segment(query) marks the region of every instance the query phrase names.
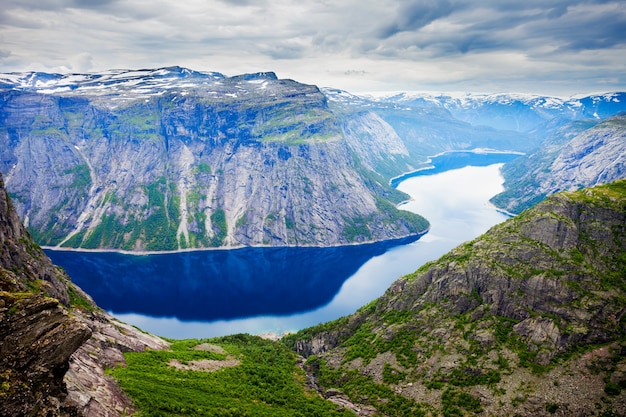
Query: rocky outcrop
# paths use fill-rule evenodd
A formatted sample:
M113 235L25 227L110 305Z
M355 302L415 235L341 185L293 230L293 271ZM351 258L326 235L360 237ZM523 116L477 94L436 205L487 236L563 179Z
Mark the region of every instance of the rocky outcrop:
M124 416L133 410L132 404L113 379L104 374L104 369L124 362L123 352L165 348L169 345L161 339L119 322L98 308L90 297L72 283L64 271L54 266L21 225L0 178L0 416L79 416Z
M78 410L66 401L67 393L63 377L68 368L68 362L70 357L78 347L90 337L91 331L85 322L74 317L70 317L65 309L54 299L38 294L0 292L0 416L24 416L77 415Z
M132 402L122 390L114 379L105 373L105 369L123 365L125 361L123 353L131 351L141 352L147 349L159 350L168 348L169 344L157 337L141 331L134 327L118 321L107 314L99 311L87 312L82 311L77 313L83 320L89 324L93 334L69 359L69 368L64 378L68 391L67 402L75 407L85 416L105 416L109 417L129 415L136 411Z
M69 296L66 288L58 277L61 273L52 263L39 246L32 241L29 234L23 226L4 187L4 183L0 173L0 265L3 269L3 277L0 281L0 290L11 291L25 291L29 288L37 288L51 297L55 298L65 305L69 304Z
M560 140L548 139L538 150L507 165L502 169L505 191L490 200L499 207L513 213L518 213L540 201L547 196L560 191L573 190L611 182L626 177L626 116L621 114L596 123L577 123L558 129L556 133ZM570 132L576 132L572 138Z
M4 173L17 210L39 244L78 247L135 250L174 250L186 248L262 245L281 246L324 246L390 239L413 235L426 229L427 223L418 216L401 212L393 206L403 198L387 198L391 190L385 180L371 172L372 161L358 162L352 147L382 148L377 157L386 158L386 151L405 153L400 142L388 143L393 134L380 118L366 117L367 127L345 129L339 116L328 107L327 99L317 87L277 78L272 72L233 77L170 68L153 71L121 71L110 74L71 77L51 76L37 84L35 75L12 80L11 89L0 90L0 168Z
M558 411L561 415L622 414L626 408L626 359L626 273L624 260L626 255L626 179L609 184L575 192L555 194L539 205L504 223L395 282L382 297L361 309L354 315L286 337L284 341L303 355L309 356L309 371L319 379L325 389L338 388L354 401L375 405L381 412L388 402L398 403L410 399L407 407L423 411L433 407L445 413L473 413L482 411L489 415L547 416ZM362 377L361 386L379 386L372 397L364 396L364 391L347 381Z

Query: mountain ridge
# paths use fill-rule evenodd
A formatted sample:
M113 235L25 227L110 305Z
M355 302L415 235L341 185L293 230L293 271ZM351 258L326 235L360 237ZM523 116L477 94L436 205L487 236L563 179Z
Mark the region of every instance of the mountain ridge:
M439 94L419 93L400 93L393 95L374 97L378 101L396 103L421 107L433 106L447 110L458 119L476 125L484 125L505 130L529 131L540 124L554 118L573 120L579 120L587 118L601 119L626 110L626 93L620 92L607 92L587 95L577 95L566 98L545 96L536 94L504 93L461 93L454 95L443 93Z
M621 415L626 408L626 365L623 353L626 349L626 257L626 179L609 184L574 192L555 194L536 206L501 224L393 283L384 295L350 316L285 337L284 342L307 358L309 370L327 394L389 414L404 415L471 415L476 414L533 416L594 414ZM402 405L401 411L387 404Z
M346 134L341 121L328 107L326 98L317 87L279 79L271 72L230 77L196 73L177 68L106 74L75 88L49 89L59 77L27 88L3 90L0 162L17 209L39 243L50 246L144 250L170 250L212 247L334 245L392 239L421 234L428 225L420 216L395 209L394 204L406 198L368 168L349 145L350 135L368 137L375 142L374 131L385 129L383 122L370 116L363 130L357 127ZM407 152L397 145L391 154L382 156L390 161ZM74 83L74 74L67 83Z

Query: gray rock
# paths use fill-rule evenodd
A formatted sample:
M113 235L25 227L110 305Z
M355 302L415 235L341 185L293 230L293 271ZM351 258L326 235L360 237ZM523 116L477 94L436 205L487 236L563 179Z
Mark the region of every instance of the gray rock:
M111 248L131 250L173 250L192 247L271 245L324 246L400 238L426 231L427 222L412 213L400 214L386 198L393 191L383 179L373 180L364 173L386 159L407 157L408 152L394 131L376 114L365 114L347 124L329 108L326 97L316 87L278 79L272 74L229 78L197 73L181 76L179 70L163 69L163 75L120 73L114 78L87 76L70 91L43 91L31 86L1 92L0 112L5 129L0 129L0 165L19 214L40 244L92 248ZM60 78L59 85L70 81Z

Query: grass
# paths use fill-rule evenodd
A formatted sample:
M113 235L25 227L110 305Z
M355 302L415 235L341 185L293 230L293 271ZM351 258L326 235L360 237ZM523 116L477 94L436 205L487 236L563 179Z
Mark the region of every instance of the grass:
M403 396L395 393L393 389L383 384L376 383L369 377L364 375L357 369L347 370L343 368L335 369L328 367L323 359L311 355L305 364L318 379L320 384L327 387L339 387L349 398L358 403L371 405L384 415L392 417L411 416L419 417L427 415L428 406Z
M215 233L211 240L210 245L216 247L221 246L223 242L227 235L227 224L225 212L223 209L217 209L210 215L211 222Z
M64 171L65 174L68 175L72 174L74 177L73 181L70 187L76 189L80 191L86 192L91 185L91 176L89 168L86 164L81 164L73 167Z
M296 355L280 344L249 335L235 335L209 340L185 340L172 342L171 351L149 351L141 353L125 353L127 366L108 370L109 374L116 378L140 410L140 416L334 416L347 416L352 414L345 411L338 411L336 405L324 400L318 395L305 389L306 376L296 363ZM210 372L177 370L167 364L174 358L182 363L205 359L220 361L229 357L240 360L239 365ZM204 342L215 344L223 348L226 354L195 350L194 346Z
M79 295L75 288L72 284L68 284L67 286L69 298L70 305L77 308L90 312L94 311L94 306L86 299Z

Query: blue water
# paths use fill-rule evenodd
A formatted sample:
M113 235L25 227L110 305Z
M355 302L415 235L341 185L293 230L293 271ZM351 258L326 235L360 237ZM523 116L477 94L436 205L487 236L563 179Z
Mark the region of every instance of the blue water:
M417 240L416 236L400 240L363 245L323 248L302 247L274 248L247 248L228 250L198 251L140 256L106 252L46 251L54 263L63 266L75 282L103 308L118 313L138 313L159 317L175 317L181 320L196 320L207 321L265 315L284 315L307 311L328 303L339 290L346 279L355 273L367 260L384 253L391 248Z
M514 153L482 153L458 151L446 152L430 158L430 165L425 168L404 174L393 179L389 182L393 187L397 187L402 181L412 177L437 174L452 170L463 168L467 166L472 166L479 167L488 166L493 164L506 163L520 156L520 154Z
M484 154L453 153L432 159L436 167L439 160L451 167L461 159L463 168L420 171L429 175L407 176L397 187L412 196L412 200L401 208L423 214L431 223L431 231L423 237L363 245L323 248L250 248L186 252L149 255L131 255L118 253L45 250L55 263L64 267L75 282L91 295L98 304L122 320L159 335L176 338L207 337L243 332L258 334L293 331L349 314L383 293L388 286L400 276L412 272L427 261L435 259L459 244L475 237L506 218L487 204L489 198L502 190L502 179L494 155L500 155L501 162L510 160L511 155L490 153L486 167Z

